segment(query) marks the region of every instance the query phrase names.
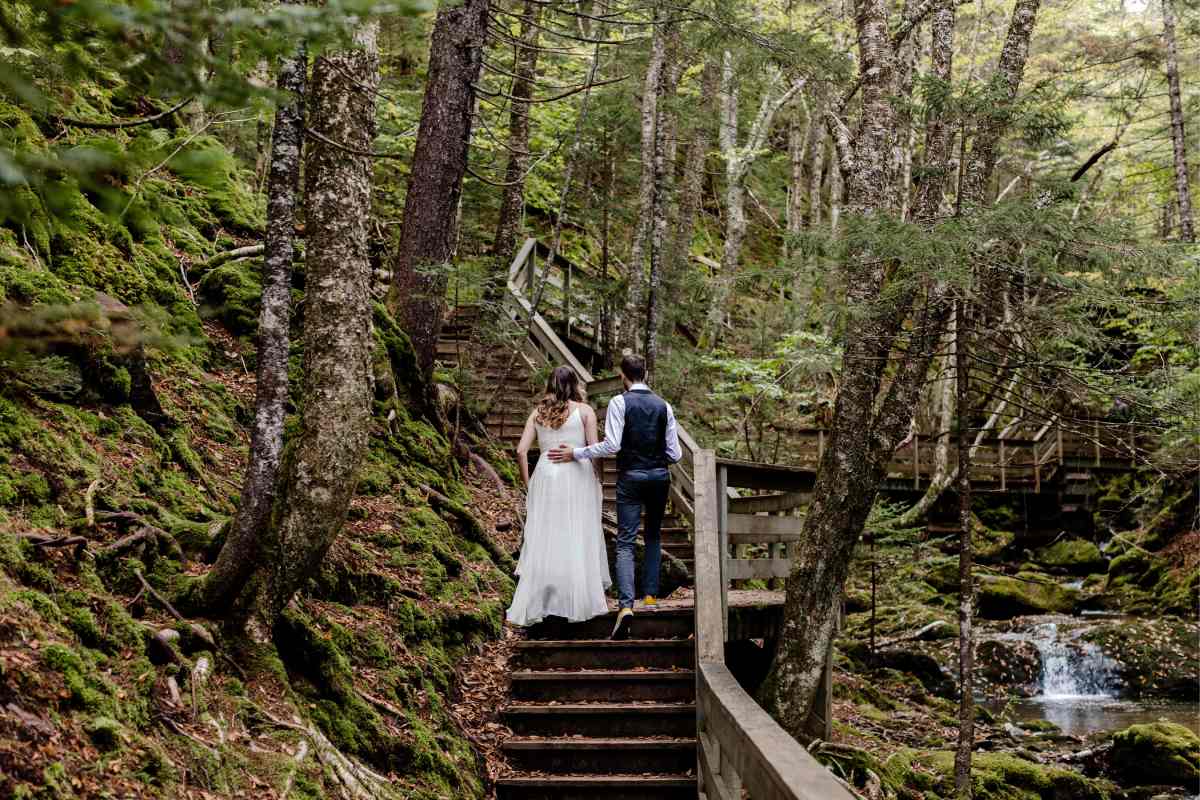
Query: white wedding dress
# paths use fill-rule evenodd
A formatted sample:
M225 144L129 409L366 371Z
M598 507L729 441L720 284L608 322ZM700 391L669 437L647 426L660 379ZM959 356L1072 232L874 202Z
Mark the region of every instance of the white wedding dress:
M523 626L535 624L548 616L558 616L574 622L583 621L608 612L605 590L612 584L601 523L602 491L590 461L552 462L546 455L560 443L582 448L586 443L582 414L576 405L558 430L536 425L540 456L529 482L524 540L517 567L519 581L507 618L510 623Z

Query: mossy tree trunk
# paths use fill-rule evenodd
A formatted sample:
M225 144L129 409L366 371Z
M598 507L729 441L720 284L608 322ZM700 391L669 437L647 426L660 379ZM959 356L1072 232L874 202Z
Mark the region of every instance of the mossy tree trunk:
M302 44L296 55L282 63L277 81L278 90L287 98L276 110L272 139L268 184L268 218L264 244L263 287L257 337L256 404L249 456L237 511L222 550L203 584L203 602L211 614L228 614L260 561L262 536L270 518L276 480L284 442L284 423L288 391L290 297L297 197L305 129L305 92L308 68L308 56Z
M265 577L261 607L268 620L276 620L301 585L313 573L340 531L357 485L357 477L367 448L371 405L372 306L369 291L368 223L370 211L372 166L370 158L352 155L318 139L310 144L306 166L307 271L303 337L304 353L303 403L299 431L284 458L264 561ZM329 53L316 60L312 83L311 126L326 139L359 151L371 151L375 132L375 100L378 83L377 21L357 29L352 48Z
M1162 0L1163 10L1164 38L1167 53L1166 64L1175 174L1176 199L1179 212L1180 238L1187 243L1195 241L1194 222L1189 183L1186 142L1184 131L1184 114L1181 96L1173 4L1172 0Z
M945 285L927 281L895 285L891 262L879 258L865 244L849 254L842 267L848 325L828 447L820 465L800 547L788 582L781 633L772 669L760 693L763 702L785 729L803 738L835 626L833 600L841 595L854 549L875 500L891 456L909 422L949 316ZM889 26L889 6L882 0L859 0L856 11L862 114L854 134L836 114L827 114L840 168L846 176L847 209L853 215L866 218L898 214L893 188L902 167L894 156L893 137L901 134L896 108L898 43ZM997 147L1011 113L1011 105L1020 83L1040 0L1017 0L992 86L997 88L997 103L979 123L964 179L964 210L978 205L995 168Z
M539 28L542 5L534 0L526 0L522 13L519 40L521 48L516 52L511 92L512 98L509 114L508 156L503 191L494 243L497 292L501 291L507 278L507 270L515 252L524 204L525 174L529 167L530 112L539 50Z
M473 86L480 73L489 16L489 0L465 0L453 3L444 1L439 7L432 36L428 74L405 203L400 239L393 265L393 287L389 303L412 342L420 370L428 382L432 374L443 317L448 279L446 269L455 251L459 200L467 167L475 103Z
M969 434L970 414L969 391L968 337L969 331L967 322L968 302L964 296L956 304L955 319L957 338L954 360L955 365L957 450L957 490L959 502L959 557L958 572L959 586L958 619L959 629L958 652L959 674L959 726L954 768L956 797L960 800L971 800L971 760L974 742L974 712L973 678L974 660L973 618L974 598L973 571L973 541L972 495L970 478L971 452Z
M668 43L678 38L677 23L662 19L662 10L656 6L656 35L662 37L664 54L655 90L657 97L652 170L653 188L650 221L650 248L649 271L645 294L646 302L644 352L648 377L653 375L658 352L660 316L660 287L664 266L664 251L667 241L669 205L675 148L673 143L675 127L671 100L677 90L680 58L677 47L667 47Z

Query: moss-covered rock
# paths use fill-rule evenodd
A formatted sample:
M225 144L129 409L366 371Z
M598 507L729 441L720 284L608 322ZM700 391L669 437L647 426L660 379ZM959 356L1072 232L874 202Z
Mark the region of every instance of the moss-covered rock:
M1122 684L1122 694L1131 697L1152 697L1191 700L1200 699L1200 683L1195 679L1200 672L1200 639L1195 623L1169 618L1117 620L1098 624L1084 631L1080 637L1083 642L1097 646L1105 655L1118 663L1118 674Z
M1078 590L1067 588L1043 575L1028 573L1019 573L1015 576L981 575L978 593L978 607L980 616L989 619L1006 619L1021 615L1044 613L1070 613L1081 595Z
M1109 770L1113 777L1122 784L1145 785L1175 785L1195 790L1200 780L1200 736L1180 724L1157 722L1132 726L1114 734L1109 755Z
M1051 571L1059 571L1074 575L1084 576L1097 572L1103 572L1107 565L1107 561L1097 545L1090 541L1076 540L1061 540L1038 550L1034 554L1035 562Z

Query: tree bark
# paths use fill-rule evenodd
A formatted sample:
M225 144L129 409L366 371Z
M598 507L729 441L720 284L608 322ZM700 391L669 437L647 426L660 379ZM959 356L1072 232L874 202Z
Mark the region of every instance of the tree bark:
M969 444L970 407L969 396L967 301L964 296L956 304L956 340L955 363L958 473L957 486L959 501L959 597L958 612L959 634L959 721L958 740L955 758L955 785L957 800L972 800L971 764L974 741L974 706L973 683L974 645L972 628L974 593L973 581L972 494L970 471L972 449Z
M270 518L279 464L284 444L284 423L288 391L288 368L291 283L298 185L305 134L305 94L308 66L307 52L302 44L296 55L281 64L277 82L278 91L287 98L276 110L272 135L268 182L268 218L264 240L263 285L257 337L256 404L249 454L238 509L218 558L203 582L203 603L215 616L229 613L260 561L261 543Z
M655 128L658 116L657 104L659 87L666 54L666 39L661 27L656 25L652 40L652 47L645 78L641 106L641 165L637 211L628 265L626 309L620 330L620 348L626 350L636 350L638 346L638 329L643 320L646 280L645 250L654 200L655 183L654 178Z
M826 133L824 125L815 120L809 128L809 140L807 148L806 162L808 166L808 201L802 225L811 230L821 225L822 209L822 188L826 167L825 163ZM814 111L819 121L821 112ZM836 170L836 163L830 166Z
M677 284L678 278L686 270L697 217L701 209L708 152L711 144L711 130L706 118L698 117L693 128L683 172L676 229L670 250L673 256L666 283L670 287ZM714 63L707 62L703 70L701 80L700 107L708 107L717 96L719 73Z
M509 264L515 253L524 204L525 174L529 167L530 110L537 65L539 32L542 4L533 0L526 0L523 10L519 40L523 47L516 52L509 115L508 157L503 192L493 247L496 265L496 279L501 286L506 282Z
M663 21L656 7L656 23L664 40L664 59L658 75L654 139L652 211L651 217L649 274L646 289L646 306L644 343L647 377L653 376L657 355L660 311L659 304L659 293L664 261L664 248L667 240L669 204L671 192L671 177L674 154L674 122L670 119L673 111L670 101L675 91L679 76L677 47L666 47L676 38L675 23Z
M1041 0L1017 0L1013 12L992 84L998 93L991 105L991 113L985 115L976 128L973 145L964 165L962 198L959 207L966 209L984 202L986 190L990 184L998 155L998 144L1007 126L1012 104L1017 95L1028 56L1030 42Z
M467 165L473 120L474 92L472 87L479 75L489 15L489 0L464 0L458 3L443 3L438 10L431 41L429 69L407 191L399 242L393 264L393 284L388 307L398 311L398 321L411 339L418 366L427 382L432 373L443 316L448 279L445 267L454 256L458 206Z
M745 181L750 168L764 146L776 115L804 85L803 79L775 95L783 76L775 71L764 90L757 113L744 144L739 142L738 119L739 91L735 82L732 53L725 51L723 58L720 97L719 145L726 166L725 209L725 229L720 273L714 283L706 323L705 344L712 347L719 341L727 305L736 281L741 251L747 230L747 220L745 212Z
M305 209L308 229L303 344L303 401L299 432L284 458L265 561L265 584L261 608L272 623L323 559L342 526L357 485L357 478L368 443L371 402L372 309L369 288L371 270L368 249L372 164L369 157L351 155L318 139L310 145L306 167ZM325 138L363 152L371 150L375 133L375 100L379 79L377 44L378 22L373 21L356 30L352 49L332 52L316 60L312 83L312 127Z
M1166 64L1174 157L1176 195L1179 217L1180 235L1181 241L1195 242L1194 218L1191 201L1186 146L1176 43L1173 4L1172 0L1163 0L1164 37L1167 54Z

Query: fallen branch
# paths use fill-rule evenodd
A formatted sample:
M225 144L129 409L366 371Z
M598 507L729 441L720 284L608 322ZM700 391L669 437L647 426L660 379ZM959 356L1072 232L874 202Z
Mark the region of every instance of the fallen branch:
M95 509L94 504L95 498L95 494L100 482L99 477L90 483L85 492L85 517L89 528L95 528Z
M152 116L135 120L111 122L88 121L52 114L48 116L67 126L101 130L114 130L135 127L150 124L163 119L179 111L195 98L189 97L181 101L171 108Z
M195 267L201 270L210 270L229 262L241 260L261 255L265 252L265 245L260 243L237 248L214 255L206 261Z
M493 541L477 518L466 508L430 486L424 484L419 487L426 495L431 504L438 509L454 516L461 524L461 531L467 539L481 545L489 554L496 563L511 571L516 567L510 555L505 552Z
M878 643L877 649L884 649L893 646L897 644L920 639L932 631L949 624L943 620L936 620L919 629L915 632L885 640Z

